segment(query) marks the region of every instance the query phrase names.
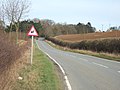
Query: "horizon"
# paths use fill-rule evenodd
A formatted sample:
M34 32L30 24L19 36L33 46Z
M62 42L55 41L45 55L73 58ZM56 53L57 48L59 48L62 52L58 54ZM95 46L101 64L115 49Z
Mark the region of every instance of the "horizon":
M49 19L55 21L57 23L62 23L73 24L82 23L87 24L85 23L90 22L92 26L96 28L97 30L101 30L106 31L109 27L118 26L116 27L120 26L120 12L118 12L118 11L120 7L119 5L120 1L118 0L105 0L107 1L101 0L68 0L53 0L51 1L47 0L41 1L43 0L37 0L35 1L31 0L31 9L29 14L29 18Z

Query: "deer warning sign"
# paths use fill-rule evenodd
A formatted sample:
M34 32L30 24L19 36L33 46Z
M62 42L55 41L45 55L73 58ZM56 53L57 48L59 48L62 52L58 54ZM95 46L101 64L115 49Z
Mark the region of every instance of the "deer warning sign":
M27 36L38 36L38 34L34 26L32 24L32 26L28 33L27 32Z
M32 36L31 45L31 65L32 65L33 53L33 47L34 43L33 45L34 37L34 36L38 36L38 34L34 26L32 24L32 26L28 33L27 32L27 36Z

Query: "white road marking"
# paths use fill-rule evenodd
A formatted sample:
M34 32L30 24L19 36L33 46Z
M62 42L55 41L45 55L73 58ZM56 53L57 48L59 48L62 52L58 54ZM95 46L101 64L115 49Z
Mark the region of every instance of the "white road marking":
M106 59L105 61L103 58L103 61L114 63L120 63L119 61L115 61L109 60Z
M120 73L120 71L117 72Z
M83 60L87 62L89 61L86 59L84 59L80 58Z
M40 47L38 45L37 40L36 43L39 49L43 52L52 60L56 63L61 70L64 76L64 78L68 88L68 90L72 90L72 88L68 79L67 75L66 75L64 70L60 64L47 53L40 49Z
M88 60L87 59L79 58L76 56L71 55L67 55L65 56L70 56L74 58L78 58L78 59L88 62Z
M119 63L120 63L120 62L116 62Z
M114 63L120 63L120 62L117 61L107 60L108 59L102 61L106 61ZM48 44L50 47L52 46ZM89 60L84 60L87 61Z
M93 64L106 68L110 68L106 66L98 63L92 62Z

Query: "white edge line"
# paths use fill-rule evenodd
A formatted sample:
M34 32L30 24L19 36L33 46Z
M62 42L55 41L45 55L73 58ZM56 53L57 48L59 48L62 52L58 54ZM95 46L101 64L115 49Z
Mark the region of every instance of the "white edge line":
M50 59L56 63L57 66L58 64L58 66L62 72L64 76L65 81L67 85L68 90L72 90L72 88L68 79L67 75L66 75L64 70L60 64L47 53L40 49L40 46L39 48L38 44L36 40L37 47L50 58Z

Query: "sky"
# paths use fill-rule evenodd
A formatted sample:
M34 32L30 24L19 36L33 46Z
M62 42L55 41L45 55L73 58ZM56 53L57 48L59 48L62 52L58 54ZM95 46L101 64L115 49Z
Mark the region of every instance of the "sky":
M31 0L30 12L29 13L29 18L33 19L34 18L45 19L49 19L55 21L57 23L58 23L76 24L80 22L81 23L87 24L87 22L90 22L92 26L99 30L99 29L104 31L110 27L115 26L120 26L120 0Z

